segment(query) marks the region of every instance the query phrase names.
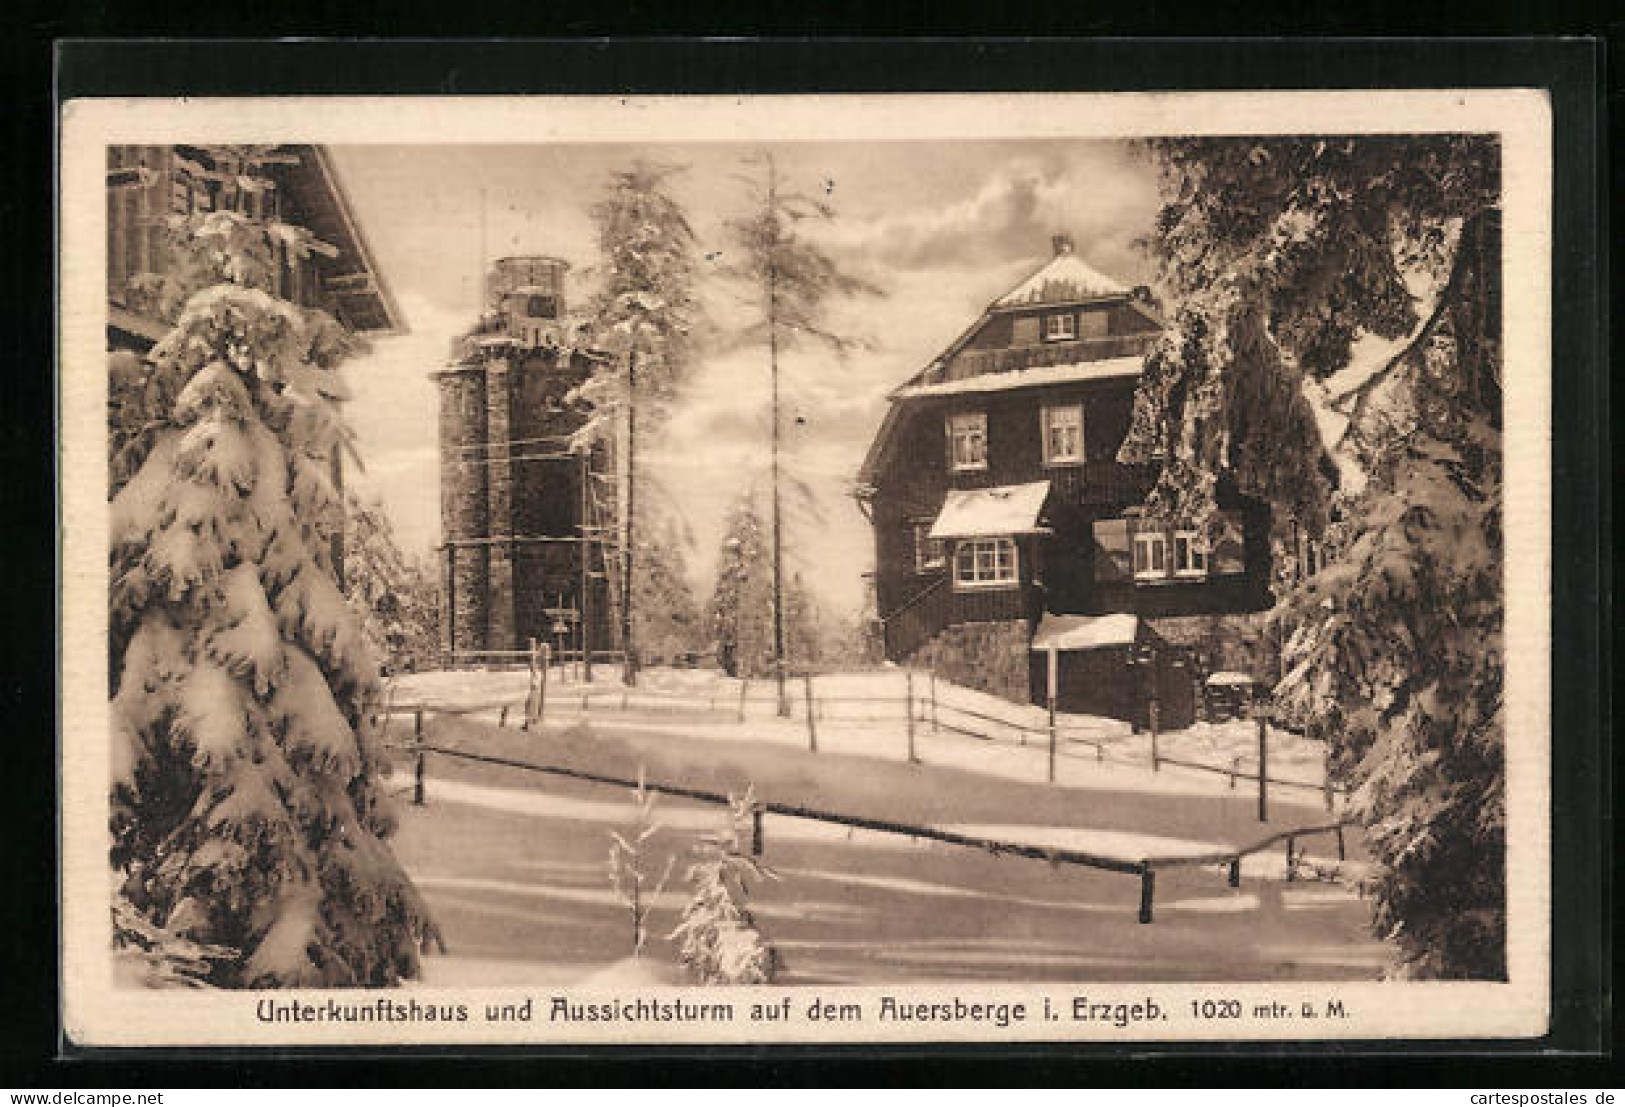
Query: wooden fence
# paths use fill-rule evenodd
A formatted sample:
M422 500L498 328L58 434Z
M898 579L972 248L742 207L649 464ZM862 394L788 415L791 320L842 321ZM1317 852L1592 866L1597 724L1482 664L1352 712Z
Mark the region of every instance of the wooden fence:
M1250 772L1237 760L1226 767L1163 754L1156 713L1151 713L1147 756L1126 752L1124 738L1108 738L1091 729L1058 721L1053 713L1045 726L999 717L940 697L934 671L904 670L902 695L833 694L816 690L815 674L802 672L789 679L800 685L799 694L786 696L790 717L804 723L808 751L818 752L820 722L895 722L903 728L908 762L921 763L917 731L924 725L933 734L944 731L985 741L1013 740L1019 745L1047 743L1049 755L1045 780L1055 783L1057 758L1079 758L1078 747L1091 751L1094 761L1147 766L1156 773L1165 765L1226 777L1233 790L1241 780L1257 786L1259 822L1267 821L1269 788L1291 788L1322 794L1326 811L1335 810L1335 797L1349 793L1326 774L1320 783L1269 774L1269 729L1263 717L1258 718L1257 768ZM498 712L498 726L508 727L511 716L522 730L540 729L546 717L563 714L589 717L595 712L746 723L749 705L778 708L775 681L742 679L737 692L722 687L682 692L622 686L600 689L584 683L549 685L545 648L530 666L530 686L522 703L513 699L472 704L384 703L380 716L432 712L462 715Z
M1306 837L1335 833L1339 860L1346 859L1345 827L1353 822L1346 818L1330 824L1297 828L1280 832L1245 847L1209 853L1129 859L1063 847L1042 846L956 832L942 828L816 809L796 804L760 800L752 809L751 851L759 857L765 850L764 815L795 818L943 843L987 852L1080 866L1138 877L1140 884L1138 920L1143 925L1153 923L1156 871L1177 867L1228 866L1228 886L1239 887L1241 860L1284 841L1286 846L1286 880L1295 878L1295 843ZM414 755L413 805L427 804L427 759L429 754L628 789L642 788L679 798L730 807L735 798L721 793L679 785L636 780L559 765L548 765L434 745L423 740L423 711L415 711L414 742L389 744L388 748Z

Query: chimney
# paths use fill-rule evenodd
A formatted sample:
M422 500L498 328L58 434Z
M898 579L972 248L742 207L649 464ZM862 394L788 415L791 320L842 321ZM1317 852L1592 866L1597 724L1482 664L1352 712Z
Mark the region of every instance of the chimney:
M1058 233L1053 235L1051 240L1054 254L1060 256L1072 253L1074 248L1072 237L1065 233Z

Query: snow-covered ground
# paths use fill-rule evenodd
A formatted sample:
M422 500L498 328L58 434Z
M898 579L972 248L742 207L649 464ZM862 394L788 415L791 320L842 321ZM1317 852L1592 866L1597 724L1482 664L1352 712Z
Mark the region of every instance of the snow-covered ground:
M1367 934L1368 908L1343 885L1282 883L1278 851L1248 861L1241 888L1230 890L1218 868L1171 869L1159 874L1155 923L1136 922L1138 882L1129 875L1008 857L891 834L848 830L800 819L768 817L764 860L778 876L752 887L752 911L785 960L782 984L931 982L961 980L1369 979L1381 974L1387 951ZM634 816L629 795L620 789L436 757L424 807L403 804L396 850L428 900L446 936L449 955L427 957L424 984L575 984L628 971L672 981L675 961L668 935L687 896L682 863L699 832L720 826L721 809L662 797L647 868L657 874L675 857L673 881L650 901L650 941L641 965L628 966L630 917L609 886L605 862L611 828L624 831ZM954 797L976 820L943 823L959 831L1133 853L1153 848L1210 846L1223 837L1167 838L1064 823L1111 822L1110 811L1081 811L1063 803L1029 810L1042 823L982 823L976 796ZM936 791L970 779L946 770L930 774ZM1199 819L1176 828L1182 836L1202 825ZM1327 843L1310 846L1324 862Z
M779 718L773 681L738 681L711 670L651 669L639 674L635 689L622 684L618 667L599 664L589 685L572 665L549 673L543 718L543 731L587 722L604 733L668 733L721 741L767 742L873 758L907 761L910 751L907 703L914 704L913 753L918 761L1018 780L1047 780L1049 772L1047 711L914 673L912 680L899 668L819 675L812 677L813 727L806 725L808 686L799 678L788 683L789 718ZM1163 762L1153 773L1150 734L1134 734L1126 722L1093 716L1058 714L1055 781L1072 787L1195 794L1256 793L1258 731L1254 721L1199 722L1187 729L1158 735L1158 757L1207 766L1208 771ZM413 674L397 680L392 701L459 712L481 721L520 725L530 680L524 670L462 670ZM1268 734L1269 777L1276 782L1272 802L1324 806L1324 746L1272 727Z
M771 682L736 682L702 670L652 670L627 690L605 665L590 686L554 669L540 730L520 731L529 677L524 671L425 673L402 679L392 693L397 705L425 705L425 739L439 748L627 780L646 770L649 782L737 795L750 785L760 799L1019 844L1078 850L1131 862L1242 849L1280 831L1328 821L1319 791L1271 788L1267 823L1257 818L1256 783L1170 765L1151 771L1149 738L1114 720L1066 716L1052 785L1043 711L937 681L933 728L929 677L915 674L914 762L908 761L907 675L896 669L813 678L815 753L805 717L806 687L793 682L792 718L779 718ZM781 877L758 886L752 910L787 960L785 983L871 983L968 979L1347 979L1379 976L1386 951L1367 934L1368 906L1346 885L1288 883L1280 845L1244 859L1241 889L1228 889L1220 864L1159 869L1154 924L1137 923L1138 881L1133 875L1007 856L896 834L770 814L764 821L765 860ZM674 881L656 897L647 964L626 966L628 919L607 880L608 831L630 822L632 807L625 789L434 753L428 759L426 806L404 805L398 851L446 930L451 956L429 961L426 983L579 982L601 972L669 973L673 952L665 937L687 896L681 859L699 835L720 825L721 808L662 796L660 846L652 871L678 856ZM1254 724L1235 723L1160 735L1158 753L1247 771L1258 738ZM1318 781L1319 751L1309 742L1271 731L1270 773ZM1339 867L1328 836L1305 839L1309 870L1361 871L1363 850L1351 832L1349 861ZM951 708L961 709L986 738L948 729ZM406 754L398 754L396 791L408 790ZM412 724L397 715L391 731L403 737Z

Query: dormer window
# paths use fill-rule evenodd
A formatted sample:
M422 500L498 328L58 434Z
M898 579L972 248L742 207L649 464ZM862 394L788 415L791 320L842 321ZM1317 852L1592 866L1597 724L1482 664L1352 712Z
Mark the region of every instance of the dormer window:
M1076 314L1069 312L1048 314L1044 318L1044 341L1057 341L1070 340L1076 338Z
M987 466L987 422L985 413L977 412L948 416L947 423L948 457L950 468L954 471L985 470Z

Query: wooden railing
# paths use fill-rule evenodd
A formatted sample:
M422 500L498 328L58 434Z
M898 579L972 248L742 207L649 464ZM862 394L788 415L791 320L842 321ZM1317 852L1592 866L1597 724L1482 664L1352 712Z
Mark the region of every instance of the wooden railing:
M947 827L910 823L845 812L835 812L787 802L758 801L751 807L751 855L760 856L766 851L764 815L793 818L965 847L997 856L1002 855L1042 860L1052 865L1069 864L1137 877L1139 885L1138 923L1151 924L1154 920L1155 877L1159 869L1224 866L1230 888L1240 887L1242 859L1285 842L1285 880L1292 881L1303 858L1296 845L1302 838L1334 834L1339 862L1346 859L1345 828L1356 823L1348 817L1326 824L1288 828L1248 845L1196 854L1153 856L1114 856L1104 853L995 838L957 831ZM414 762L409 786L414 807L428 802L427 759L430 755L623 788L645 789L683 799L730 807L736 803L735 796L680 784L649 781L582 769L572 766L499 756L426 741L420 709L411 743L386 743L386 748L407 754Z
M921 647L947 624L953 599L948 576L944 574L890 613L881 616L886 656L890 658L904 657Z
M1155 337L1153 333L1093 338L990 350L967 350L958 354L948 366L947 379L956 380L984 374L1145 354Z

